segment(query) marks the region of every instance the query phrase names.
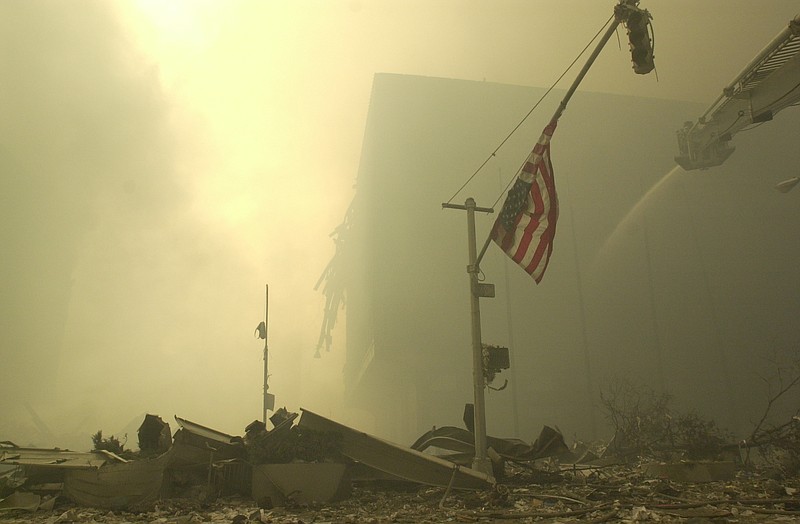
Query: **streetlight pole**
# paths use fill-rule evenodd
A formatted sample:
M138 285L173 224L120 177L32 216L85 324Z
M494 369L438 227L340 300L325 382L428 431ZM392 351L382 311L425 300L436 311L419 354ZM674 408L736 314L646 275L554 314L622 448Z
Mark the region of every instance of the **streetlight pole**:
M264 364L263 391L263 421L266 428L267 416L267 412L269 408L268 395L269 397L268 388L269 390L268 381L268 338L267 334L268 328L268 319L269 297L268 283L265 286L265 317L264 340L263 358Z
M268 369L268 318L269 296L269 288L266 284L265 299L265 316L264 321L260 322L256 329L256 337L264 340L263 358L264 364L263 387L263 399L262 420L266 428L268 410L274 410L274 405L275 397L268 392L269 388L268 381L269 374Z
M493 213L494 209L477 207L474 199L470 197L466 200L465 205L459 205L443 203L442 207L467 211L469 262L467 269L470 281L471 328L472 342L473 370L474 416L474 441L475 451L472 469L492 476L491 462L487 455L487 446L484 391L485 385L479 299L481 297L494 297L494 284L485 284L478 281L479 270L477 253L475 227L475 211Z

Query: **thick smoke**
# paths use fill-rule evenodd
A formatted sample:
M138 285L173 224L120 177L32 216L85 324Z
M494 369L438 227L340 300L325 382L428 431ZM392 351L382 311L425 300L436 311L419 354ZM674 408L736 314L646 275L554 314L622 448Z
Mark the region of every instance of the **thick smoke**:
M243 400L243 383L259 382L258 351L233 343L251 331L260 311L247 318L233 318L248 276L251 290L259 291L253 264L238 253L229 231L200 217L193 200L195 178L182 147L196 139L159 87L157 68L133 53L107 2L56 3L35 1L2 3L0 60L5 75L0 94L0 208L3 263L0 267L0 357L4 371L0 388L1 434L28 444L89 447L88 435L101 428L111 434L150 409L170 418L173 413L219 425L232 431L248 421L246 413L258 414L259 396L251 393ZM237 409L212 409L233 404Z

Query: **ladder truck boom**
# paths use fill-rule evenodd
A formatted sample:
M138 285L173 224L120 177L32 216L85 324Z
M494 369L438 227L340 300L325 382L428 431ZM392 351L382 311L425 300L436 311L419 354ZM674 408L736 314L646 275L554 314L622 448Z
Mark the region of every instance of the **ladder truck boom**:
M732 154L735 148L729 143L734 135L751 125L769 121L780 111L800 101L800 15L798 15L759 53L751 61L723 90L719 97L697 121L686 122L683 128L677 131L679 153L674 159L685 170L706 169L720 165Z

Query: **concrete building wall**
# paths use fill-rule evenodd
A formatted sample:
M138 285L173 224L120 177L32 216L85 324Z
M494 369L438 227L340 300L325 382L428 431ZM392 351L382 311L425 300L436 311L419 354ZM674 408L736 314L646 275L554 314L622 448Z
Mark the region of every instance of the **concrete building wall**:
M552 156L561 207L554 252L548 271L539 287L492 244L481 266L487 281L496 284L496 299L481 299L484 343L510 346L512 369L501 373L495 387L509 380L507 389L487 392L488 434L533 440L543 424L559 426L566 435L588 439L609 434L598 397L605 386L622 377L672 394L679 409L695 410L738 432L764 409L761 375L775 366L761 359L775 349L791 350L800 330L790 320L797 317L800 284L793 268L799 248L793 228L800 216L800 206L771 189L798 154L791 145L800 128L800 119L788 117L734 138L739 150L724 166L708 172L674 172L675 130L705 108L685 102L577 92L562 119L552 141ZM375 76L355 199L346 270L348 282L346 382L351 402L376 414L378 434L408 443L432 426L460 425L464 403L472 402L466 213L441 208L545 92L541 89L456 80L383 74ZM513 177L564 93L554 91L453 202L459 204L472 195L480 206L501 208L504 185ZM483 244L495 215L478 217L478 244Z

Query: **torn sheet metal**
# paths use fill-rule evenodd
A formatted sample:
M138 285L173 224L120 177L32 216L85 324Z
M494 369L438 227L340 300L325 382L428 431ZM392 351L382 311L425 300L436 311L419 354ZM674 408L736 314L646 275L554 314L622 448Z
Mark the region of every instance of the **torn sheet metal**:
M468 453L474 455L474 435L467 430L460 428L449 426L435 428L425 433L412 444L411 448L419 451L423 451L431 447L439 448L460 453Z
M146 414L144 419L137 432L140 450L144 452L149 451L158 452L162 453L168 450L172 442L172 434L169 425L156 415L150 414Z
M245 459L244 443L242 437L232 436L175 416L176 421L180 427L175 433L173 440L173 445L169 452L171 456L171 466L194 465L203 464L207 465L214 461L238 458Z
M5 498L0 500L0 512L21 510L26 511L33 512L39 509L42 499L41 495L27 492L17 491Z
M501 457L510 460L521 462L526 462L548 457L561 455L570 452L560 432L548 426L544 426L538 438L532 445L518 439L506 439L487 436L487 445ZM467 453L474 455L474 435L466 429L449 426L429 430L410 447L421 452L432 446L462 454Z
M112 509L133 509L145 507L159 499L164 488L164 471L169 459L169 452L156 458L116 464L107 464L94 470L71 470L65 473L64 482L64 494L80 505Z
M107 463L124 463L128 461L111 452L99 450L87 452L77 452L68 450L18 447L10 443L5 442L0 444L0 464L19 465L29 467L35 467L69 469L95 469Z
M251 486L252 468L251 464L241 459L227 459L225 460L215 461L211 466L212 483L216 494L223 495L239 494L248 495L251 491Z
M495 483L495 479L489 475L467 468L461 467L442 459L368 435L301 408L302 414L298 426L320 431L336 432L342 436L341 451L343 455L378 470L406 480L434 486L448 486L452 482L452 487L458 489L486 489Z
M17 491L0 500L0 513L7 511L16 511L20 510L32 512L37 511L51 511L54 507L57 496L51 495L42 496L38 494L29 492Z
M210 444L216 444L228 446L237 446L241 444L241 437L232 436L176 416L174 417L181 429L175 435L175 440L186 439L184 440L206 441ZM178 437L179 432L182 436Z

